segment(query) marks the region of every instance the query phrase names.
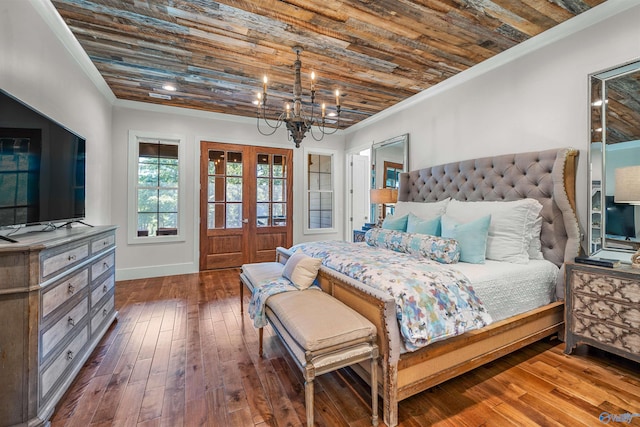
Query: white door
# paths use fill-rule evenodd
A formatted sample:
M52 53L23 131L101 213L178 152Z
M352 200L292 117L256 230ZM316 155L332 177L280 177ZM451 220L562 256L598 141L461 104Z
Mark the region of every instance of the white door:
M351 179L351 210L350 214L351 222L351 229L361 229L365 222L369 222L370 210L369 196L370 184L370 162L368 156L352 155L350 163ZM352 239L352 233L349 233L348 241Z

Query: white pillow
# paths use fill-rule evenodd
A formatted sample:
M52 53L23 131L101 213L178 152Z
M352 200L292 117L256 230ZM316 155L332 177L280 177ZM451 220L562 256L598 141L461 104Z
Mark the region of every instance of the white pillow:
M412 213L421 219L427 220L433 219L439 216L443 215L449 202L452 199L448 198L441 201L433 202L414 202L398 201L395 205L394 212L394 216L399 217Z
M282 276L286 278L290 281L299 289L305 289L311 286L316 278L323 259L310 257L298 249L287 261L282 272Z
M523 264L529 263L529 247L532 239L535 222L542 208L541 204L536 199L523 199L509 202L495 201L463 202L455 200L451 200L446 209L446 214L455 220L462 223L471 221L487 215L491 215L487 244L486 259Z
M539 260L545 259L542 253L541 240L542 217L538 216L534 223L532 230L532 237L528 251L530 259Z

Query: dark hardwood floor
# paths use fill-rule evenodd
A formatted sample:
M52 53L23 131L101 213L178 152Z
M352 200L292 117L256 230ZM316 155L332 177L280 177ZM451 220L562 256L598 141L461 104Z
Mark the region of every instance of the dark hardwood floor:
M174 426L191 425L228 426L306 426L302 376L276 337L265 327L265 357L258 358L257 332L247 314L241 314L238 299L238 270L225 270L197 274L118 282L116 286L116 303L120 318L110 329L58 406L52 420L53 427L100 425ZM563 354L564 344L556 340L544 340L399 403L400 426L592 426L605 425L598 419L602 412L618 415L640 413L640 365L587 347L570 356ZM316 424L323 426L370 426L368 387L347 368L317 378L315 392ZM611 420L610 425L640 425L640 416L631 418L631 423Z

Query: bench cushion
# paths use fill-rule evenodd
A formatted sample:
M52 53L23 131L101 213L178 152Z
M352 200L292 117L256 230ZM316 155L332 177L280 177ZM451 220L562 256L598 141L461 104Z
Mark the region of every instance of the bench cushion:
M340 301L325 293L317 290L305 290L282 293L272 296L267 300L267 306L277 317L288 333L302 349L313 352L337 345L345 344L355 341L365 339L376 334L375 326L368 320Z
M282 273L284 268L283 264L276 262L261 262L263 263L244 264L242 267L242 271L250 283L247 283L253 293L253 286L261 283L278 279L282 277Z

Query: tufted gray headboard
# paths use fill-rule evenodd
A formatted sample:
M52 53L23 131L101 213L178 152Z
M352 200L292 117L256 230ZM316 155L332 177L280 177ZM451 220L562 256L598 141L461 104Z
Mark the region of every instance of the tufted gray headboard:
M543 220L541 235L543 257L559 266L578 255L580 244L580 232L575 210L575 171L578 152L573 149L564 148L543 151L513 154L461 161L435 166L401 174L398 201L426 202L443 200L448 197L462 201L510 201L525 198L536 198L543 206L541 213Z

